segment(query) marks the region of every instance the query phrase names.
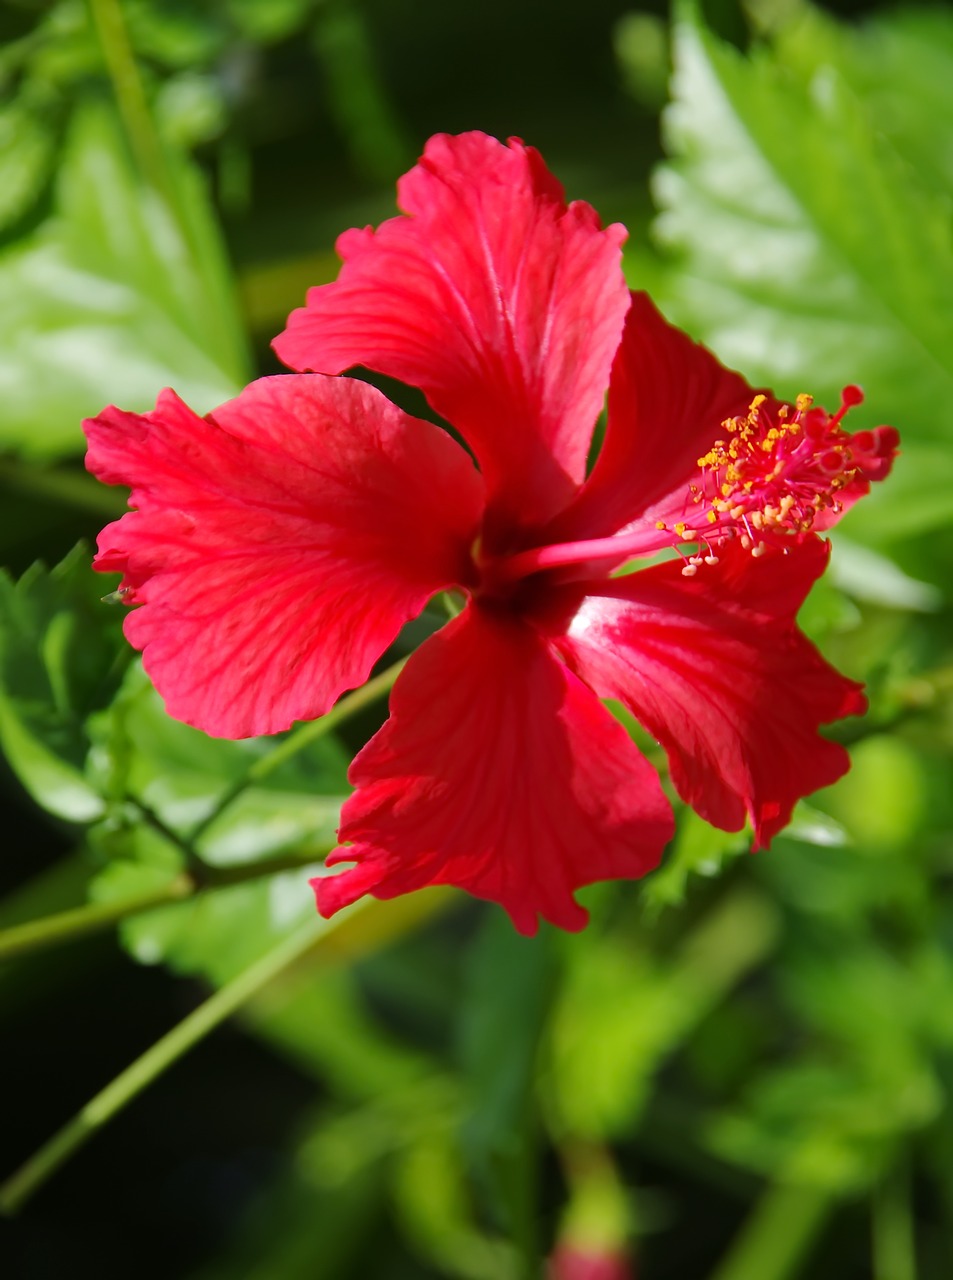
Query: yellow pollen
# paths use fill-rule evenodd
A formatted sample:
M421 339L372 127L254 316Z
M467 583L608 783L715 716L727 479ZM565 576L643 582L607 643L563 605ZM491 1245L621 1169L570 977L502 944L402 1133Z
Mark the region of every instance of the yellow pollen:
M754 394L746 411L721 421L723 437L714 441L706 453L697 458L697 483L689 483L683 512L687 513L689 500L704 513L704 521L694 520L706 531L700 535L685 519L668 528L660 521L656 528L698 548L692 556L682 550L685 576L693 576L702 564L717 564L722 542L733 542L758 558L774 547L784 548L789 537L811 532L820 512L841 511L843 504L837 496L852 483L859 470L852 453L853 438L840 425L844 413L856 400L856 393L845 391L841 409L833 416L814 406L814 397L801 392L792 404L779 404L764 393Z

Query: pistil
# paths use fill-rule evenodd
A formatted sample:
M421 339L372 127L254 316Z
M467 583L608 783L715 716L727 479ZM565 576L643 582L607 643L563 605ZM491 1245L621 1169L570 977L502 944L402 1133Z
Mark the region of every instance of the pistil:
M577 576L605 575L635 556L647 556L670 547L683 558L683 575L694 576L702 566L718 564L718 550L732 540L758 558L771 546L784 547L818 527L825 528L842 512L845 489L885 475L897 446L897 433L889 426L850 435L841 425L847 411L864 399L858 386L845 387L840 408L831 416L804 394L792 405L772 406L764 395L755 395L747 413L722 422L723 435L698 461L698 474L688 485L681 508L687 514L671 524L661 520L606 537L535 547L479 566L486 588L495 591L538 572L577 566Z

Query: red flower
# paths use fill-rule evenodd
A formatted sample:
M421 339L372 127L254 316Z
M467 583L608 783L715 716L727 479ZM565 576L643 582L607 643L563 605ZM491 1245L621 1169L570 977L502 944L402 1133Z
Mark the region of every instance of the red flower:
M855 389L836 415L763 397L663 319L644 295L629 295L619 266L623 227L603 228L589 205L570 203L533 149L474 134L435 137L398 189L405 216L340 237L343 268L338 282L314 289L274 345L291 367L321 372L262 379L203 420L167 391L146 416L108 409L87 424L90 469L107 482L131 485L133 511L103 531L96 569L122 572L127 634L174 715L219 736L271 733L326 712L344 690L360 685L400 629L437 591L456 586L469 596L466 609L415 653L393 689L390 720L355 759L334 862L355 863L349 871L315 881L320 911L328 915L368 891L384 898L440 882L501 902L522 932L534 932L538 914L568 929L587 920L572 891L597 879L640 876L655 865L673 827L658 778L600 698L620 699L667 748L677 791L713 824L737 830L749 815L760 844L785 826L795 800L845 772L847 753L818 735L818 725L864 710L861 687L834 672L795 627L795 613L828 559L817 533L887 471L897 442L891 428L849 435L840 423ZM336 375L358 364L416 385L455 427L477 461L444 430L406 415L366 383ZM587 480L586 460L607 384L610 408L605 443ZM626 560L675 548L679 554L636 573L611 576Z
M547 1280L635 1280L635 1271L626 1255L614 1250L600 1249L563 1242L558 1245L549 1259L547 1271Z

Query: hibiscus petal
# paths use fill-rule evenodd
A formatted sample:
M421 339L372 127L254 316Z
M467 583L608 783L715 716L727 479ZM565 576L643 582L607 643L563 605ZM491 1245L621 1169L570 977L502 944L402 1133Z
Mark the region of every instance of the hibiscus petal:
M644 524L648 543L657 544L656 520L670 524L685 519L689 483L698 479L698 460L721 434L723 420L746 412L756 392L741 375L724 367L711 352L665 320L645 293L633 293L621 342L612 368L606 437L590 477L574 502L547 531L546 540L556 542L607 535L621 529Z
M588 915L573 899L573 890L595 880L641 876L655 866L673 830L671 811L655 774L626 733L592 693L553 655L544 639L515 618L473 605L415 653L393 689L391 718L354 761L349 777L358 789L343 808L340 837L352 845L336 850L327 863L356 862L353 869L314 881L320 912L327 916L369 891L384 899L432 884L453 884L504 906L521 933L535 933L538 914L562 928L580 929Z
M95 568L121 572L127 602L141 605L126 618L125 628L172 715L218 736L237 737L278 731L326 712L343 690L363 684L376 660L433 592L466 578L482 505L482 482L465 452L439 428L407 416L373 388L357 381L306 374L260 379L204 420L166 391L152 414L138 415L110 408L85 424L89 440L88 467L105 482L130 485L133 511L102 531Z
M506 145L475 131L455 137L439 135L429 140L422 161L399 182L399 204L408 213L372 228L348 231L337 242L344 264L338 282L309 290L306 308L296 310L274 345L279 357L293 368L335 373L359 364L422 388L436 411L451 421L472 447L487 481L490 506L506 529L547 519L567 502L583 478L593 425L601 408L628 301L620 264L624 228L617 224L603 230L594 209L580 201L569 205L536 151L513 139Z
M820 737L817 726L866 709L860 685L834 671L795 625L795 613L828 559L828 545L817 538L785 553L773 550L757 559L735 547L726 548L718 565L705 567L693 578L682 576L679 562L668 562L601 584L591 584L592 595L566 604L575 611L557 645L571 666L600 696L619 698L666 748L678 793L712 824L727 830L739 829L750 814L758 846L765 845L788 823L795 801L843 775L849 763L845 748Z

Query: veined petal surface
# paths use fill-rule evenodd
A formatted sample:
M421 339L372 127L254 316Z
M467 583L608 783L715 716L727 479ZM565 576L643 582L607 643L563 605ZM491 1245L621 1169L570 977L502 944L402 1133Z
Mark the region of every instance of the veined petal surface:
M121 572L127 601L136 605L124 627L172 715L216 735L236 738L286 729L295 720L323 715L343 691L361 684L405 621L419 612L432 593L465 579L482 508L482 481L465 452L441 429L406 415L374 389L353 379L289 374L257 381L206 419L196 415L170 391L162 393L155 411L142 416L110 408L86 423L89 468L107 483L130 485L133 510L101 533L96 569Z
M475 133L430 138L420 163L399 181L399 204L406 214L369 229L347 231L337 242L344 264L338 282L314 288L274 344L279 357L293 368L335 373L359 364L422 388L431 403L468 441L485 476L492 519L487 533L531 527L563 507L583 480L592 431L603 402L629 299L620 266L624 230L619 224L602 229L596 212L582 201L567 205L562 190L534 149Z
M432 884L452 884L503 905L521 933L535 933L538 915L565 929L581 929L588 913L572 899L574 889L597 880L640 876L654 867L673 830L672 814L654 771L595 695L554 656L544 638L514 617L472 605L414 654L392 691L391 718L354 761L349 778L358 789L342 809L341 839L352 843L335 851L328 863L353 862L357 865L338 875L314 880L320 912L328 916L368 891L383 899Z
M724 367L711 352L664 319L646 294L633 292L622 338L612 367L606 437L589 479L571 506L556 520L546 536L553 541L602 536L624 529L646 527L647 544L657 544L656 520L671 524L691 517L692 507L686 508L689 483L698 477L698 460L721 434L723 420L746 411L756 393L741 375Z
M785 553L773 550L756 559L736 546L726 549L718 566L706 566L694 578L681 575L680 561L668 562L591 587L589 596L565 604L572 617L557 646L578 674L603 697L617 697L666 748L677 792L714 826L736 831L750 815L758 846L764 846L788 823L795 801L840 777L848 767L847 751L819 735L818 726L866 710L861 686L835 672L794 624L796 611L828 560L828 544L815 537Z

